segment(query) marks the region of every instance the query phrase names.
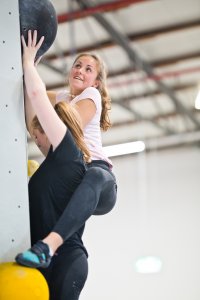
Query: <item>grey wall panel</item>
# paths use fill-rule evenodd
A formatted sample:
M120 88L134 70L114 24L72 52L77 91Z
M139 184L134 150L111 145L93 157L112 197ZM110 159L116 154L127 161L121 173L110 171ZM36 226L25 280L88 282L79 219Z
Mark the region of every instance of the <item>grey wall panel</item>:
M1 232L0 253L0 262L5 261L12 261L17 253L29 247L30 243L29 213L28 210L27 169L27 141L24 117L23 84L22 78L21 51L18 4L18 0L1 0L0 19L0 88L1 92L0 105L0 228Z

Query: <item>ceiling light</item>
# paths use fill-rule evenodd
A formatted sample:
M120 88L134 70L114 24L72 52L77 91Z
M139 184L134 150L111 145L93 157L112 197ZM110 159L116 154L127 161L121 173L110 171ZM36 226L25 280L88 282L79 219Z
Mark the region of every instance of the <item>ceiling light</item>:
M110 146L106 146L104 147L104 151L108 157L118 156L128 154L135 153L139 152L144 151L145 147L145 145L143 141L135 141L137 142L132 142L120 144Z
M136 272L146 274L157 273L161 271L162 267L162 262L160 258L156 256L143 256L145 257L141 257L136 260L135 267Z

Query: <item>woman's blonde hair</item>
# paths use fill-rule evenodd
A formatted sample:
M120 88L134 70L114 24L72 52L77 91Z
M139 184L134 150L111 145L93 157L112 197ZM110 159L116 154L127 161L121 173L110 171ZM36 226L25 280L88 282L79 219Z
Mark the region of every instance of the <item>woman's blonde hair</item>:
M107 74L104 62L101 59L98 55L91 53L80 53L76 58L73 64L74 65L79 58L84 56L89 57L91 57L96 61L97 65L97 70L98 74L96 79L97 79L99 83L97 87L101 95L102 99L102 109L100 122L100 126L103 131L104 131L108 130L111 126L111 123L109 115L109 110L111 110L111 99L108 93L106 86L106 82Z
M83 156L86 163L91 162L91 157L90 152L84 140L84 136L82 128L81 119L78 113L75 108L71 105L63 101L58 103L57 103L54 108L60 118L70 131L72 134L75 140L77 147L83 152ZM37 117L38 116L35 116L32 121L31 125L32 129L38 129L41 133L45 133Z

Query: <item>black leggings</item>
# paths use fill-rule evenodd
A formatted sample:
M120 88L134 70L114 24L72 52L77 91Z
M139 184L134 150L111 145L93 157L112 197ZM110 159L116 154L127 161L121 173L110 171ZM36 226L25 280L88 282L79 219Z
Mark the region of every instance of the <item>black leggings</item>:
M47 281L49 287L50 295L50 300L78 300L80 293L84 286L88 273L88 267L87 258L85 253L81 248L73 249L65 249L65 244L59 248L59 249L55 255L53 256L52 261L50 265L47 269L40 269L41 273L43 274Z
M62 235L63 240L67 240L71 235L84 225L87 219L92 215L102 215L107 213L111 211L114 206L116 202L117 192L117 187L116 180L114 175L111 171L107 163L103 161L98 160L88 164L88 169L82 180L80 184L73 194L68 205L67 206L52 231L57 232L61 237Z
M100 161L95 161L88 165L88 169L82 181L71 197L70 201L52 231L56 232L61 235L63 239L68 241L73 238L71 236L80 229L91 215L102 215L107 213L112 210L116 201L117 189L116 180L107 163ZM48 269L41 271L47 279L51 295L49 300L77 300L87 278L88 271L87 258L86 253L80 248L71 250L65 243L58 249L58 253L53 256L53 259Z

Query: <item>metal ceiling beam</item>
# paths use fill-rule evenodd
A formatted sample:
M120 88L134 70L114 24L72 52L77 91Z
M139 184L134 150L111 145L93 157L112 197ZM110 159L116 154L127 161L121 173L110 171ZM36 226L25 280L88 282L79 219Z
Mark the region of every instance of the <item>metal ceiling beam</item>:
M200 131L195 131L197 132L184 132L169 136L165 136L157 138L150 138L145 141L146 150L148 151L157 150L165 150L170 148L184 146L195 145L198 147L199 147L200 139Z
M98 5L85 7L84 9L73 11L71 12L58 15L57 18L59 24L62 23L78 19L87 17L92 15L96 13L103 13L116 10L121 9L133 4L140 2L150 1L152 0L119 0L117 1L112 1L101 4Z
M120 101L127 102L140 101L140 99L146 99L150 98L151 100L156 99L157 99L156 96L160 96L162 95L161 91L157 89L158 90L147 90L144 92L139 93L141 94L134 94L134 93L130 95L125 98L122 99L121 97L118 99L112 99L112 102L115 103L119 103ZM196 85L192 84L186 84L182 85L175 85L172 87L174 92L184 92L184 93L188 90L193 89L193 92L195 88L196 90Z
M152 38L156 35L163 34L161 35L179 31L198 28L200 25L200 20L198 19L174 25L170 25L163 27L158 28L144 31L137 33L130 34L126 37L132 41L138 41ZM167 59L161 60L151 61L151 65L154 67L160 67L181 61L191 59L200 58L200 53L199 51L195 53L194 52L176 56ZM66 57L71 55L71 51L62 51L61 55L55 54L50 54L45 55L43 60L40 62L42 63L57 73L61 74L65 73L63 69L57 68L52 65L50 61L56 59L60 58L59 55L63 59ZM76 52L79 53L88 52L108 47L112 47L116 45L112 40L105 40L99 43L89 45L76 49ZM120 75L127 74L134 71L134 67L118 70L117 72L109 73L109 77L117 76Z
M111 87L111 88L123 86L130 86L131 84L135 84L144 82L148 82L148 80L160 81L162 80L171 78L174 79L180 78L181 76L191 74L200 73L200 66L195 66L197 67L193 67L177 70L169 71L161 73L161 71L159 75L150 76L146 75L142 77L134 78L123 80L117 80L115 83L114 81L108 86Z
M175 118L179 116L177 113L178 112L169 112L171 113L166 113L158 115L155 116L150 118L152 122L160 122L158 121L163 120L167 121L167 119ZM129 120L125 121L120 121L113 123L112 128L122 128L120 127L136 124L138 123L138 120ZM193 113L198 113L194 110L196 109L193 109ZM144 121L146 121L145 118ZM148 119L147 121L149 121Z
M150 62L152 67L157 68L155 67L160 68L174 64L192 59L199 59L200 57L200 51L198 51L195 53L193 52L181 55L177 55L169 58L158 60L152 61ZM109 77L114 77L126 74L128 74L135 71L135 70L136 69L128 67L130 68L119 69L121 70L111 72L109 73Z
M127 38L131 41L138 41L136 42L146 39L151 39L155 37L155 36L167 34L175 32L179 33L184 30L192 30L196 28L200 27L200 21L198 18L197 20L189 21L182 23L181 23L174 25L161 26L161 27L143 31L138 32L127 35ZM104 40L100 43L92 44L81 47L77 49L77 53L82 52L95 50L115 46L115 43L113 43L113 40ZM57 58L58 57L54 54L50 54L45 56L49 60ZM70 55L70 51L64 51L64 55L66 56Z
M136 118L136 122L138 122L140 121L152 123L153 125L160 129L165 133L168 134L172 134L176 133L175 131L162 125L158 122L156 121L151 117L145 117L131 108L130 103L124 102L117 102L117 104L124 108L126 110L130 113L132 113L135 118Z
M120 99L113 99L112 97L112 103L118 105L119 105L124 108L130 113L131 111L136 119L134 120L115 122L112 126L112 128L120 127L130 125L136 124L137 123L143 121L149 122L155 124L161 129L166 129L165 132L169 134L173 134L177 132L171 128L167 128L160 124L160 120L165 120L178 117L179 115L177 111L159 114L155 116L151 117L146 117L133 111L131 107L131 103L136 100L138 101L141 98L145 99L144 98L149 96L151 97L151 101L153 100L152 98L160 93L159 91L154 91L149 95L150 94L144 95L134 95L118 100ZM173 88L176 90L183 90L183 91L190 88L194 88L194 86L190 85L186 85L182 87L178 86ZM198 114L197 110L194 108L189 110L194 114Z
M153 67L147 62L141 59L137 52L131 47L130 42L127 37L120 32L115 29L101 14L97 13L96 12L93 16L107 31L110 35L112 39L124 49L130 60L138 69L145 71L148 75L152 77L152 78L157 76L154 73ZM171 98L177 110L185 115L195 124L196 128L200 129L200 124L196 117L189 111L186 109L175 95L173 91L166 85L160 81L156 81L156 83L159 89L170 98ZM90 7L88 0L76 0L83 9Z

